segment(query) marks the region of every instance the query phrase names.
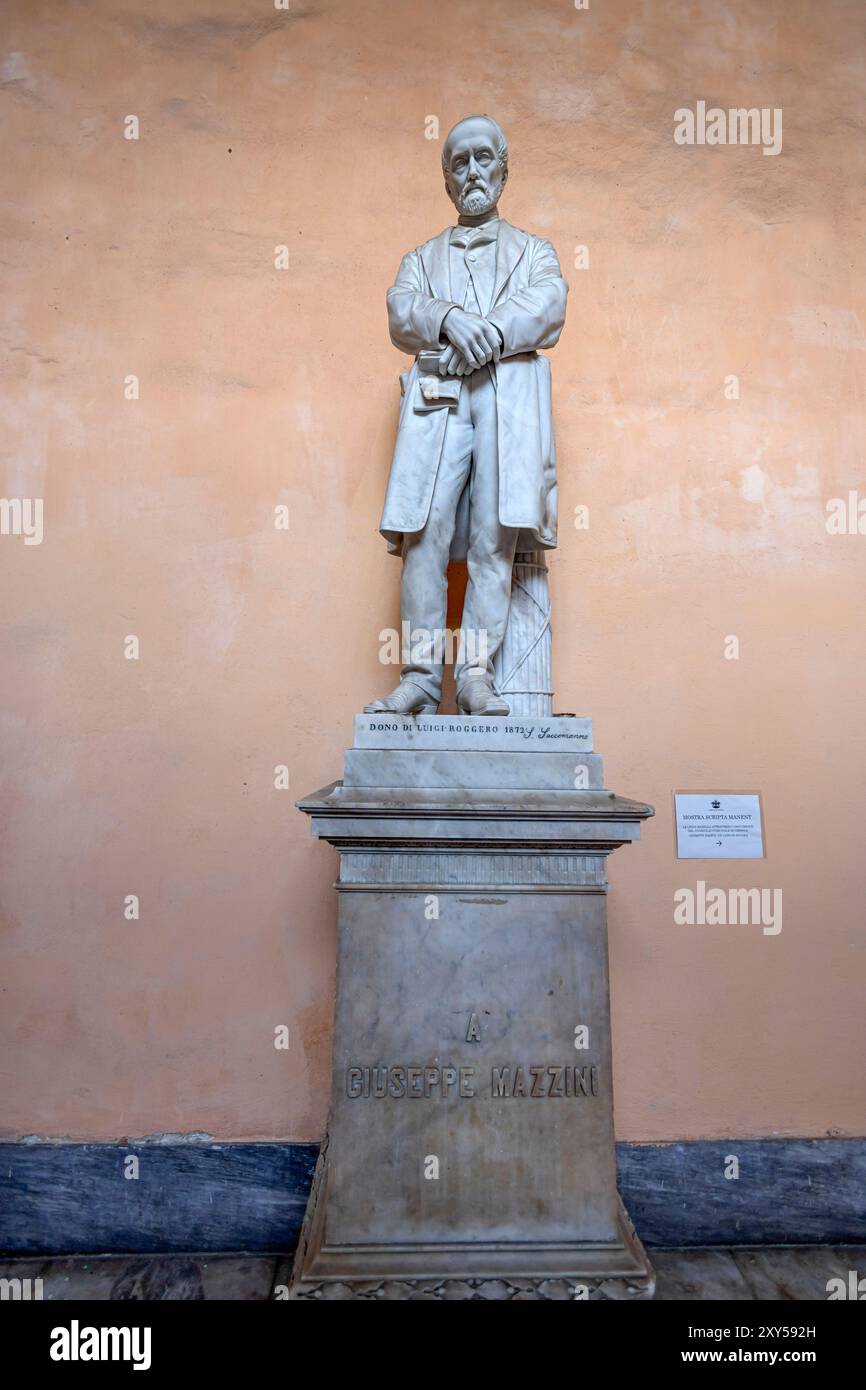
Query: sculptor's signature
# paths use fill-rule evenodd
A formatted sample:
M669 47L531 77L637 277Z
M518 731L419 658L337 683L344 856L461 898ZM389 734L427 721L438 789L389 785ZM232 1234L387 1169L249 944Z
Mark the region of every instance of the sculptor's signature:
M588 741L588 734L584 732L568 732L542 727L515 725L505 725L505 733L521 736L525 741L535 738L539 740L552 739L556 741L569 740L584 742ZM478 732L487 732L489 728L486 727Z

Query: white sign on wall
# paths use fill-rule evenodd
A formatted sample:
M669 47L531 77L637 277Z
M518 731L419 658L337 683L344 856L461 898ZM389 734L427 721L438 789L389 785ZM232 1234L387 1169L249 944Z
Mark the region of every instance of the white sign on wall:
M674 792L677 857L688 859L751 859L764 857L762 819L759 793L694 793Z

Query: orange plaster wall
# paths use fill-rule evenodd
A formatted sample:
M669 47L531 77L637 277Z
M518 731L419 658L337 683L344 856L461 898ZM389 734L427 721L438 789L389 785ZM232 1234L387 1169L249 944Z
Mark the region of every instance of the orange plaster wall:
M355 710L392 681L378 661L380 629L396 622L398 569L376 532L394 429L400 356L388 343L383 298L402 254L453 220L424 120L490 110L509 133L512 169L502 213L555 243L571 286L568 325L552 357L561 486L561 545L552 563L557 707L593 715L610 788L658 806L641 842L612 859L610 911L617 1131L623 1140L864 1132L863 580L866 536L827 534L826 501L865 486L862 408L862 6L778 0L607 0L577 12L568 0L292 0L287 12L259 0L7 0L0 23L4 276L0 496L44 498L43 544L3 535L1 891L3 1134L100 1139L193 1131L221 1138L319 1137L326 1113L335 944L334 851L313 841L293 799L338 777ZM691 864L674 859L671 790L760 789L769 854L759 863ZM680 147L672 139L674 110L697 103L783 108L784 149ZM672 893L702 878L713 885L782 888L784 928L675 926ZM290 531L274 529L274 507L289 504ZM124 920L126 895L140 895L140 920ZM140 117L140 140L122 138L126 115ZM290 791L274 789L275 765L289 766ZM272 1046L277 1025L290 1026L289 1051ZM589 507L589 530L573 528L574 507ZM140 660L123 658L128 634L140 638ZM127 375L139 377L140 399L124 399ZM739 376L740 400L724 398L728 375ZM274 247L286 244L290 268L274 268ZM724 659L727 636L739 637L739 660Z

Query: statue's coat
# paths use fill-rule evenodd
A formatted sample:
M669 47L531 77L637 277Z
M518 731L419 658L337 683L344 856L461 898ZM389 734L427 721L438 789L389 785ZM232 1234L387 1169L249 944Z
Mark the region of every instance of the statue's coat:
M551 243L500 221L493 300L485 316L501 330L504 346L501 361L491 368L496 381L499 454L499 519L503 525L521 530L517 549L553 548L556 544L557 493L549 363L537 351L556 345L564 323L568 287ZM403 390L397 436L380 528L392 551L400 554L403 534L422 530L427 520L449 414L447 404L431 409L420 396L417 361L400 379ZM391 340L398 349L413 355L443 348L442 322L454 302L450 296L450 227L404 257L387 299ZM460 504L452 558L465 558L468 487Z

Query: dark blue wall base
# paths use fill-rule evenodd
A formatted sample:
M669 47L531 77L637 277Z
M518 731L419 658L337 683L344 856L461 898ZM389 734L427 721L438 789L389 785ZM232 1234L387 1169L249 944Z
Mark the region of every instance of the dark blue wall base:
M620 1190L635 1227L645 1243L660 1246L779 1244L841 1244L866 1242L866 1139L795 1139L686 1141L662 1145L617 1144L617 1160ZM739 1178L725 1178L731 1156L738 1160Z
M315 1144L291 1143L150 1145L0 1143L0 1250L7 1253L60 1254L200 1252L289 1252L296 1243L318 1150ZM730 1140L654 1145L618 1144L619 1189L638 1232L647 1245L866 1243L866 1139ZM132 1154L139 1159L138 1179L124 1177L125 1161ZM739 1178L725 1178L731 1155L739 1161Z

